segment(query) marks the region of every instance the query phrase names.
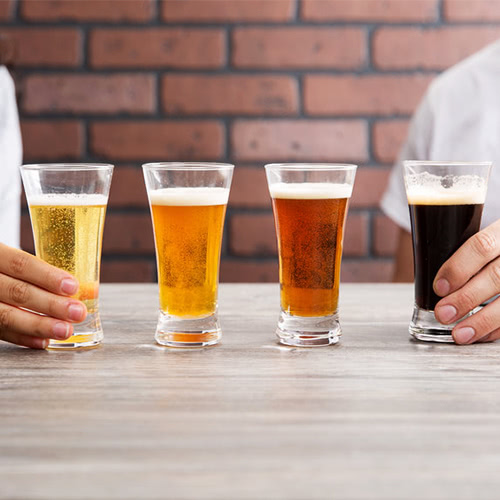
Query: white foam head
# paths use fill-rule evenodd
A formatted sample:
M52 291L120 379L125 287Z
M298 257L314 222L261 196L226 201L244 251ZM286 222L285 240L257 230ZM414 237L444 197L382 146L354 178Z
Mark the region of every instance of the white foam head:
M179 187L175 188L166 188L148 192L151 205L177 206L202 206L223 205L227 204L229 196L229 189L217 187Z
M30 206L100 206L107 205L108 199L107 195L97 194L59 194L54 193L50 194L46 194L32 195L28 197L28 202Z
M352 194L352 185L348 184L330 183L306 183L280 183L272 184L269 189L272 198L285 199L339 199L350 198Z
M451 176L445 178L425 172L406 175L405 179L408 203L414 205L455 205L484 204L487 190L487 180L481 177L473 175Z

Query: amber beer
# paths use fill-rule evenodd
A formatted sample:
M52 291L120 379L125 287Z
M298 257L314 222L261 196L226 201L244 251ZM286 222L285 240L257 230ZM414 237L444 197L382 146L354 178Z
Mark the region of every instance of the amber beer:
M31 197L29 207L34 236L36 255L53 266L67 271L76 277L80 285L78 292L74 297L85 304L90 318L98 311L98 297L101 248L107 201L107 197L102 195L49 194ZM84 343L88 340L85 335L75 335L64 341L51 341L58 344L77 344Z
M156 244L160 295L160 309L164 314L181 318L199 318L213 314L216 310L219 264L224 220L229 190L222 188L198 187L181 187L157 190L150 193L150 198Z
M281 307L284 312L293 316L310 317L328 316L336 313L338 309L339 283L344 229L349 199L352 189L349 185L320 183L286 184L274 184L270 187L274 211L279 250L279 267L281 290Z

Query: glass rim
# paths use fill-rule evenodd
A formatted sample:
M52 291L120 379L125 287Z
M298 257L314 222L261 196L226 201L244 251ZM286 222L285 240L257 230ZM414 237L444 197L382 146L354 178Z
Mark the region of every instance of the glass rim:
M48 163L46 164L31 164L21 165L20 168L22 170L40 170L67 171L89 171L96 170L94 171L105 170L113 170L115 165L104 163Z
M194 170L203 171L215 171L234 170L234 164L217 162L150 162L142 165L143 170L161 170L184 171Z
M492 167L493 163L492 161L445 161L423 160L403 160L403 165L406 166L448 166L450 167L457 166L457 167L464 166Z
M359 167L355 164L343 163L272 163L265 165L265 169L287 170L294 171L354 171Z

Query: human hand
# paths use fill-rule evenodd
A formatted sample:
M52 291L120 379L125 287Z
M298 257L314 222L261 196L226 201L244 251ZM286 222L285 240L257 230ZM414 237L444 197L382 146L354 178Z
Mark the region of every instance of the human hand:
M79 285L75 278L68 273L52 266L28 253L0 244L0 339L9 342L23 346L39 349L46 348L50 339L63 340L69 338L73 332L72 322L82 322L88 314L85 305L77 300L69 297L76 293Z
M437 303L435 310L436 319L444 324L449 324L463 317L475 308L500 292L500 220L470 238L443 265L438 272L434 281L434 290L436 294L444 298ZM500 338L500 299L496 299L477 313L465 319L455 326L452 333L456 344L470 344L476 342L487 342L496 340Z

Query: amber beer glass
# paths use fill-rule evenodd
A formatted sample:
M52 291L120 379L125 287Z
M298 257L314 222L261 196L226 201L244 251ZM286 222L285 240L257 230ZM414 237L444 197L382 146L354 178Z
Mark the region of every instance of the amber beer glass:
M34 236L36 255L50 264L74 275L80 284L78 292L74 297L86 305L88 314L84 322L74 325L74 335L64 341L50 340L48 348L63 349L95 346L103 340L103 333L99 313L99 278L103 229L113 166L105 164L48 164L44 165L25 165L20 168L28 203Z
M356 165L316 164L270 164L265 167L272 201L279 252L279 270L281 294L281 310L277 331L280 343L296 346L320 346L338 343L341 333L338 315L338 306L340 271L344 230L349 200L351 196L356 170Z
M404 161L404 176L409 207L413 246L415 286L415 301L413 315L409 328L410 335L419 340L441 342L453 342L452 329L457 324L447 325L440 324L435 317L434 312L435 307L440 298L434 293L433 286L435 277L439 269L452 254L480 229L482 213L487 191L487 185L491 166L491 162L475 163L463 163L420 161Z
M160 306L159 316L155 338L158 343L170 347L198 347L216 344L222 335L217 313L217 297L220 257L224 220L234 165L210 163L152 163L143 165L144 174L151 210L156 245Z

